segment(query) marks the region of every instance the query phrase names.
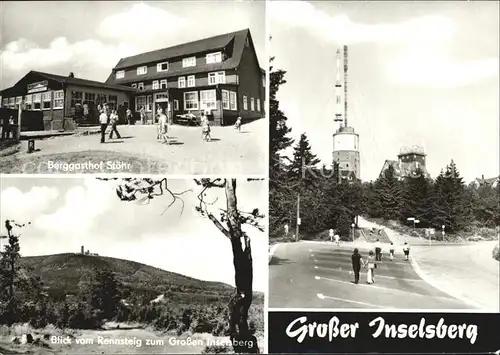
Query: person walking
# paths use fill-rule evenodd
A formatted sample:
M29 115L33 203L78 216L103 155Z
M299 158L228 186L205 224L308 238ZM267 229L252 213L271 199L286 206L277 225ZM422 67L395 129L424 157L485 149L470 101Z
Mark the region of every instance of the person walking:
M375 257L376 261L381 261L381 256L382 252L381 245L379 239L377 239L375 243Z
M240 133L241 131L241 120L242 120L241 116L238 116L238 117L235 124L235 129L239 131Z
M126 112L127 125L130 125L132 120L132 112L130 108L128 108Z
M374 279L374 270L376 266L374 253L373 252L371 249L369 252L369 256L368 256L366 265L367 267L367 281L365 281L369 284L373 284L375 282Z
M117 138L119 139L121 138L120 134L117 129L117 125L118 123L119 117L116 110L113 110L110 117L111 130L109 135L109 139L113 139L113 133L115 133Z
M99 117L99 121L101 126L101 139L100 143L105 143L105 137L106 131L108 124L109 121L108 114L103 110L102 109Z
M285 234L287 237L289 232L289 228L288 224L285 224L284 228L285 232Z
M202 132L202 139L205 141L211 141L210 131L210 126L208 118L204 112L202 112L201 122Z
M144 107L141 107L140 112L141 124L144 125L145 123L146 114L145 111Z
M407 242L405 242L403 247L403 251L405 256L405 260L409 261L407 260L409 260L410 247Z
M332 242L333 244L334 231L335 230L331 229L329 230L329 234L330 242Z
M355 248L353 253L351 257L353 270L355 281L354 279L353 283L358 284L359 282L361 266L365 266L365 263L357 248Z
M334 239L335 239L335 243L337 246L338 248L340 245L340 236L337 234L335 234Z
M389 252L390 254L390 258L392 262L394 259L394 253L395 251L393 243L391 241L390 246Z
M163 109L159 107L158 114L158 127L160 138L162 143L166 143L169 144L167 135L168 133L168 129L167 116L163 113Z

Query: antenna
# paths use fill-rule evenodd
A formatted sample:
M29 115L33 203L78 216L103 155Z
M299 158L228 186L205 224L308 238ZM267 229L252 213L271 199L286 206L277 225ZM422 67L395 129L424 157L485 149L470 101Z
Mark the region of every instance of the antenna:
M348 49L347 45L344 45L344 127L347 127L347 117L348 107L347 92L348 64Z
M341 102L341 88L342 86L340 81L341 61L341 50L337 48L336 57L336 69L337 67L336 76L335 90L336 94L336 110L334 122L341 122L343 121L342 117Z

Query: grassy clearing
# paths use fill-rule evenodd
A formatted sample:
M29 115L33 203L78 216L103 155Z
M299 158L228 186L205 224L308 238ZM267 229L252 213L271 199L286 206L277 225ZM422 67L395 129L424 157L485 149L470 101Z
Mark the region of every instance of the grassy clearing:
M161 169L158 162L153 160L131 155L108 151L93 151L89 151L66 153L62 152L57 154L44 155L22 156L14 155L3 157L0 161L0 170L4 173L24 173L28 174L39 173L110 173L136 173L150 174L159 173ZM66 164L66 166L58 169L49 169L49 162L57 162ZM95 167L90 169L83 166L76 166L89 163Z

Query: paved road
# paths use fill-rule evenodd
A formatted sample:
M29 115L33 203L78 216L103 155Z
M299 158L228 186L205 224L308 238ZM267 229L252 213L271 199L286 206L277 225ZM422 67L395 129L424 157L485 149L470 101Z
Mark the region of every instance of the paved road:
M210 143L201 140L201 127L170 126L168 134L174 144L168 145L158 143L156 139L156 126L151 125L141 126L121 126L117 127L123 139L106 140L106 144L100 144L100 135L59 137L36 141L36 148L40 150L32 154L26 154L27 142L23 140L23 146L20 152L12 156L0 158L6 172L14 172L31 160L56 154L67 153L86 152L90 157L93 151L108 151L131 155L143 159L148 159L155 162L160 166L159 170L163 173L188 175L195 174L264 175L268 168L266 159L268 139L267 132L267 122L264 118L242 126L241 132L236 132L232 126L220 127L212 127L211 135L213 139ZM65 162L63 157L60 162ZM149 171L143 171L146 175Z
M397 253L394 261L383 259L375 271L375 283L371 285L366 284L366 271L362 270L360 284L353 284L354 277L351 264L352 245L343 245L337 247L329 243L307 242L281 244L277 246L269 263L269 308L350 308L391 309L464 309L472 307L453 298L429 285L416 274L409 262L405 261L401 252ZM367 251L359 249L363 256L367 255Z

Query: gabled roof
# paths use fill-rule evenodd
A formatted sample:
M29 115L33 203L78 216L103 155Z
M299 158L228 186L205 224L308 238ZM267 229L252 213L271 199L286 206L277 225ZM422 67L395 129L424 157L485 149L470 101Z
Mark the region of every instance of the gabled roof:
M199 40L161 49L123 58L119 60L106 82L109 83L113 82L128 83L146 80L165 78L176 76L215 71L230 70L238 68L240 63L245 46L245 41L248 37L255 51L249 28L238 31L229 33ZM178 58L225 49L231 54L223 62L200 65L194 67L182 68L170 68L165 72L158 73L154 70L138 77L134 75L121 79L115 80L115 74L116 70L123 70L129 68L134 68L139 66L173 60ZM259 66L262 74L266 72ZM258 60L256 54L254 54L258 64Z
M493 185L495 182L500 180L500 177L495 177L493 178L486 178L488 179L480 178L479 178L474 179L481 185Z
M247 29L238 31L212 37L186 43L140 54L120 59L114 69L116 70L139 66L144 64L157 62L168 59L181 57L224 48L232 41L245 43L244 41L249 33L249 29ZM238 62L241 57L241 52L239 55L232 55ZM242 53L243 46L240 49Z
M53 80L64 84L68 84L109 89L123 91L134 92L137 90L130 87L119 85L105 83L84 79L66 76L57 75L38 71L31 70L13 86L5 89L0 92L0 94L7 94L14 89L16 85L27 77L33 74L48 80Z
M380 177L389 166L394 167L395 175L398 179L412 175L412 173L416 171L417 167L414 163L408 163L402 162L400 165L399 162L395 160L386 160L382 169L379 175ZM421 169L426 177L431 177L427 170L425 166L421 164L419 164L418 168Z

